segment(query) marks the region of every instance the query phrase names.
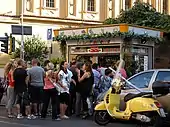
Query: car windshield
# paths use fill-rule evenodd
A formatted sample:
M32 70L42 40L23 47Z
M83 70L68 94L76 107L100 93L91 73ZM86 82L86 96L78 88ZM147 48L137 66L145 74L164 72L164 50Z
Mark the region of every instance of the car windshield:
M138 74L135 76L129 79L130 82L134 85L139 88L147 88L148 87L154 72L155 71L151 71L149 72L145 72Z

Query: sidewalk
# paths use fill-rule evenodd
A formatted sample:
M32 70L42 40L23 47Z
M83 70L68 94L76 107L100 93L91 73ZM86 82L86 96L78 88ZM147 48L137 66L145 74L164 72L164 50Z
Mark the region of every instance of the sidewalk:
M6 117L7 116L7 112L5 106L0 106L0 116Z

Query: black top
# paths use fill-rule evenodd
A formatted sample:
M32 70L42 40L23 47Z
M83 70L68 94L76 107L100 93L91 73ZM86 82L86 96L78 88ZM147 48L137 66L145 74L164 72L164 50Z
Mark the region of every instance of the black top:
M78 80L78 76L76 71L75 68L70 68L70 70L72 73L73 74L72 79L75 80L75 81L77 85ZM70 84L70 88L69 89L70 93L75 93L76 91L76 86L72 81Z
M13 77L15 82L14 89L16 93L21 93L26 91L27 90L27 86L25 81L27 76L27 71L25 69L21 68L17 68L14 70Z
M77 76L76 87L76 92L79 92L80 93L82 89L82 87L81 83L78 82L78 78ZM80 76L81 78L84 74L84 71L80 70Z
M92 92L92 90L94 82L94 76L92 72L90 77L85 79L80 83L81 89L81 93L87 95L85 96L90 96L90 95Z

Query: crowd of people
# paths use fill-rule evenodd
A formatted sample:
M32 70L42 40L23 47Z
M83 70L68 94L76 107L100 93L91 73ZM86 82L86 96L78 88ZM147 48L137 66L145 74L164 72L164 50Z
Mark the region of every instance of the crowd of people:
M37 59L32 59L32 66L28 67L26 62L21 59L16 59L18 60L13 60L6 64L5 69L4 76L4 80L8 81L8 85L6 93L7 95L7 102L6 106L7 110L7 114L9 118L15 118L20 119L24 118L24 115L28 119L35 119L39 117L42 119L45 119L51 110L52 120L70 119L68 118L75 113L76 117L86 118L93 114L93 102L97 97L101 93L106 91L110 88L111 84L114 74L110 69L105 67L101 67L96 63L92 63L91 61L83 62L79 62L74 60L69 63L62 61L58 69L55 68L55 65L48 60L44 62L44 67L42 67ZM122 68L119 72L127 79L126 71ZM16 106L16 110L12 110L14 106ZM117 62L116 66L119 64Z

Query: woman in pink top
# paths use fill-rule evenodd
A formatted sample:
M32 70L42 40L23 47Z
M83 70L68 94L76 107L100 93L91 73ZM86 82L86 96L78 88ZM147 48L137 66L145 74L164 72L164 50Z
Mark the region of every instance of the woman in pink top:
M42 110L41 114L41 118L46 118L47 112L48 107L50 99L51 99L52 109L52 120L60 120L57 116L57 111L58 97L58 93L54 84L54 81L52 77L53 77L53 72L52 70L48 70L46 73L46 78L44 80L45 83L44 88L44 97Z
M125 62L123 62L123 64L121 68L120 69L120 73L126 80L127 78L127 74L125 68L124 70ZM117 61L116 66L115 64L116 68L118 68L120 61Z

